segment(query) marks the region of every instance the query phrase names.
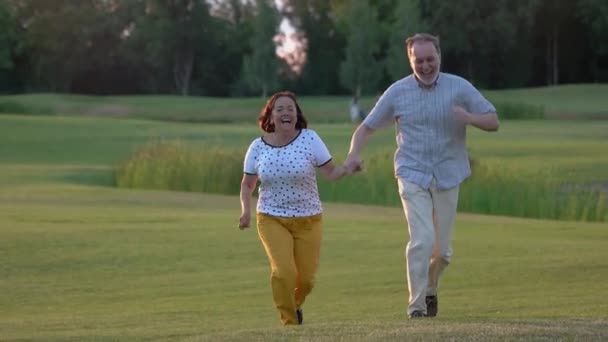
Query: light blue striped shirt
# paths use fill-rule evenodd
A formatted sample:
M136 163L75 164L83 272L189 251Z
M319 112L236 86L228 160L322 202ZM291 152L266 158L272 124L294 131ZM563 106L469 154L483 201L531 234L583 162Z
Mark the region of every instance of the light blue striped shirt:
M465 143L466 126L456 123L453 107L457 105L474 114L496 113L496 109L470 82L458 76L446 73L440 73L435 86L431 88L422 88L413 74L394 83L385 91L363 123L369 128L376 129L395 124L397 148L394 156L396 177L415 183L428 190L434 177L439 189L443 190L452 188L458 185L471 174L469 161Z

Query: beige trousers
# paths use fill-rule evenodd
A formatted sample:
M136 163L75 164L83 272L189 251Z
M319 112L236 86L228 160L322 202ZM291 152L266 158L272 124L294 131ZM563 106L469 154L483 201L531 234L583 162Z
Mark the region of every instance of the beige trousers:
M408 315L417 310L426 313L425 296L437 295L439 278L442 272L451 261L452 251L451 241L452 235L452 229L458 202L459 186L443 191L438 190L434 179L429 189L425 189L414 183L409 182L398 178L399 191L408 225L409 239L405 253L407 268L407 276L409 295Z

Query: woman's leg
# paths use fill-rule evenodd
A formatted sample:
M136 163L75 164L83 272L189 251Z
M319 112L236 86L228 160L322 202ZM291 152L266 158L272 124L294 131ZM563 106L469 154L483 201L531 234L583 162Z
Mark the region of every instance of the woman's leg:
M285 223L291 219L285 219L262 214L257 214L257 223L258 233L267 254L271 268L271 284L274 303L280 314L280 318L283 324L298 324L296 316L296 303L294 295L294 289L296 286L296 279L297 273L294 258L294 238Z
M315 276L319 266L321 242L322 238L322 214L314 216L294 219L294 225L292 229L294 236L294 253L297 272L295 292L295 307L299 309L304 302L306 297L312 290L314 286Z

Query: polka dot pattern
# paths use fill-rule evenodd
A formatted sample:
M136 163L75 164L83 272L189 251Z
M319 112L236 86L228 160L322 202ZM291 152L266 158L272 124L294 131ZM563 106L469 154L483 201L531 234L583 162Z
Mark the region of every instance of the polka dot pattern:
M250 174L257 174L260 181L257 211L265 214L282 217L302 217L315 215L322 212L322 207L319 197L316 176L316 168L328 162L332 158L327 148L318 135L313 130L303 129L295 139L287 145L279 147L270 145L261 138L254 139L247 152L244 164L244 172Z

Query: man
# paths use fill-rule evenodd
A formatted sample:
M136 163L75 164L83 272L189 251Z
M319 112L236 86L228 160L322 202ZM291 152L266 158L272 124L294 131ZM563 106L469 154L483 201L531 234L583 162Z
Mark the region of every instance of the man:
M375 130L394 123L396 127L397 149L395 155L395 173L409 231L409 241L406 248L407 274L409 294L408 318L436 317L438 309L437 288L440 275L451 259L452 252L451 245L452 228L457 208L459 184L471 174L465 143L466 126L471 125L486 131L498 131L499 123L495 107L488 101L466 80L457 76L440 72L441 57L438 37L420 32L406 40L406 49L413 74L393 83L383 94L367 117L353 134L349 153L345 163L350 168L360 168L362 161L360 157L361 151Z

